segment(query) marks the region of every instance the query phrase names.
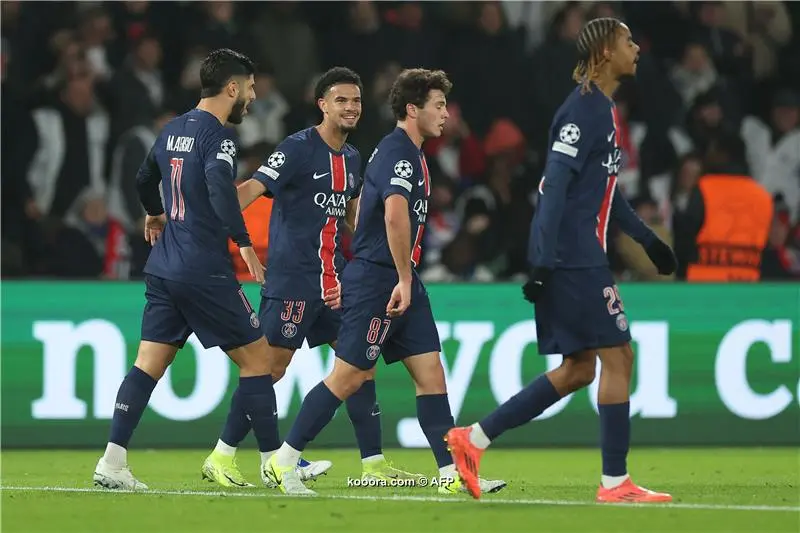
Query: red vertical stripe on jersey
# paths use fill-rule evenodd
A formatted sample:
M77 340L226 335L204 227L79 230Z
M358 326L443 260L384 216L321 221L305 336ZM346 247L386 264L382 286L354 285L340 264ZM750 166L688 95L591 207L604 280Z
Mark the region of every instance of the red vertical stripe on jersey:
M612 120L615 132L615 147L621 147L621 130L619 124L619 119L617 109L615 105L612 105L611 108L612 116Z
M338 217L329 216L321 231L319 253L322 268L320 280L321 295L324 299L326 291L335 288L338 283L338 274L335 268L336 236L338 231ZM337 193L343 193L346 188L346 167L344 155L329 154L331 173L331 191Z
M596 235L605 252L607 248L607 233L614 193L617 181L617 177L612 175L608 177L603 199L597 219Z
M425 228L425 224L420 224L417 229L414 243L412 249L412 258L411 256L412 263L415 267L419 264L422 248L421 246ZM431 187L429 171L425 157L422 154L421 159L421 164L423 172L424 199L426 202L430 194Z

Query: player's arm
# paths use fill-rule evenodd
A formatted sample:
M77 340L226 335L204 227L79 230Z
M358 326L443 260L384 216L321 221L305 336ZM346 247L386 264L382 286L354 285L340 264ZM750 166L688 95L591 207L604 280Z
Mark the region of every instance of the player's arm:
M345 223L348 229L351 233L355 232L356 224L356 217L358 208L358 204L359 198L357 197L348 201L346 207L346 212Z
M277 198L282 190L302 168L305 161L306 146L303 142L292 138L288 138L279 144L275 151L266 158L261 165L254 173L251 178L240 185L237 191L241 208L243 210L262 195L272 198Z
M205 166L205 173L206 183L209 194L209 201L216 215L227 229L230 237L240 248L253 246L246 228L237 197L236 189L233 185L234 178L233 173L233 166L224 161L213 160Z
M651 228L648 227L635 212L625 197L617 187L615 189L611 210L611 220L615 222L623 232L646 248L657 237Z
M158 142L153 146L140 166L136 176L136 185L140 201L146 212L150 216L157 216L162 215L164 211L158 186L161 180L160 170L155 158L155 148Z
M539 195L537 207L537 212L532 221L529 239L529 251L528 256L531 264L535 270L550 270L555 269L558 232L560 227L569 186L577 174L575 169L557 158L549 158L539 185Z
M407 198L401 194L392 194L384 199L385 211L385 222L388 244L400 281L405 281L410 283L412 274L411 269L411 230Z
M237 195L241 212L243 211L268 190L261 182L254 178L250 178L237 187Z

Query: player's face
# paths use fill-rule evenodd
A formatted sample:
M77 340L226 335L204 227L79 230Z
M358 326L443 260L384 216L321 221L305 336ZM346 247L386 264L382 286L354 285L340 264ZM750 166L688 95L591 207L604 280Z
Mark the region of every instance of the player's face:
M346 83L348 84L339 84L332 86L321 100L319 104L324 116L324 120L331 122L343 132L348 133L355 130L362 111L362 106L361 93L358 85Z
M233 124L240 124L247 113L249 105L255 100L255 83L253 75L246 78L237 79L233 80L237 87L236 96L229 118L229 122Z
M617 79L624 77L635 75L638 61L640 48L634 41L629 28L623 23L617 33L614 50L611 57L612 66Z
M424 138L432 138L441 136L449 114L447 110L447 102L444 93L440 90L430 90L425 106L417 109L417 125L420 132Z

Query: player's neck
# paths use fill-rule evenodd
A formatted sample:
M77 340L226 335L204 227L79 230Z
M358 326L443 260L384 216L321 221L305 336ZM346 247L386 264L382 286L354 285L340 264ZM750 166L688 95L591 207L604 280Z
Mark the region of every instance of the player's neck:
M316 129L323 141L330 147L337 151L341 151L341 150L346 142L348 134L337 128L323 122L316 127Z
M601 90L608 99L613 100L613 97L620 84L616 77L612 76L610 73L604 72L594 80L595 85Z
M419 131L415 124L414 124L409 121L398 121L396 126L399 128L404 130L411 140L417 147L420 150L425 139Z
M196 108L207 112L215 116L223 126L227 123L230 114L230 110L228 105L210 98L202 98L196 107Z

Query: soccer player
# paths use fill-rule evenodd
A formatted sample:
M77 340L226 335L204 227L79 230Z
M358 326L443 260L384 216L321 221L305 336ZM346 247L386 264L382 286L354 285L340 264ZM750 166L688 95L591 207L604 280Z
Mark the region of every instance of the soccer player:
M397 121L397 128L379 143L368 163L356 215L353 249L354 257L347 265L341 277L342 301L342 318L332 373L306 395L300 411L284 443L265 465L264 474L288 494L315 494L304 486L294 467L303 450L329 422L340 405L363 387L364 382L371 378L378 357L382 352L386 364L403 360L416 386L418 419L431 446L442 476L454 480L438 489L442 492L456 492L461 486L443 439L445 432L454 425L447 395L444 373L440 357L440 342L426 291L413 267L419 262L431 185L428 169L421 148L425 139L440 136L447 117L446 97L452 85L443 72L415 69L402 72L390 91L391 106ZM504 481L484 482L486 490L495 491L505 486Z
M226 48L210 52L201 65L201 98L197 107L168 123L158 137L137 175L138 192L146 212L145 237L153 246L145 267L146 303L143 313L140 344L135 364L121 384L116 399L109 442L93 474L94 484L111 489L146 490L147 486L134 477L127 464L127 447L155 386L191 333L195 333L205 348L219 346L240 367L239 401L250 422L262 450L273 450L279 445L275 398L267 342L260 330L258 318L236 280L228 248L229 237L238 245L242 257L256 280L263 281L263 269L253 249L240 211L234 179L236 175L236 142L226 123L240 123L255 95L252 62L245 56ZM166 213L161 201L159 182L163 193Z
M606 251L608 223L613 219L621 229L642 245L661 274L671 274L677 267L673 251L642 222L616 187L620 163L620 136L612 97L622 78L635 75L639 49L626 25L612 17L591 20L580 32L577 43L580 59L573 76L580 85L569 95L554 117L550 132L551 147L540 184L538 208L532 222L529 252L533 275L523 289L525 299L534 303L539 350L541 354L563 353L562 366L542 375L481 421L466 428L453 428L446 437L459 473L473 497L479 498L477 478L481 456L490 443L507 430L528 422L563 397L592 383L598 354L602 365L598 397L601 433L602 473L597 502L669 502L672 496L638 487L629 479L626 463L630 440L629 393L633 359L627 320L619 293L608 266Z
M339 276L345 264L340 245L342 225L353 228L357 201L361 188L361 157L358 151L346 142L349 133L355 130L361 114L362 83L360 77L349 68L335 67L321 76L315 87L315 97L323 116L321 124L291 135L281 142L252 178L239 186L239 198L243 210L262 194L274 198L267 256L267 270L259 312L261 327L267 339L276 382L283 376L295 352L307 338L310 347L328 344L334 347L341 320L339 314ZM377 404L373 369L358 390L346 400L347 411L354 427L362 458L362 478L409 478L413 475L393 467L382 454L380 412ZM236 411L238 390L222 434L215 448L202 467L204 477L226 486L247 486L234 461L235 449L249 431L250 425L241 410ZM306 461L301 458L297 468L302 480L313 479L328 470L332 464L328 461ZM273 454L262 452L262 465ZM262 480L267 486L275 486L263 475Z

